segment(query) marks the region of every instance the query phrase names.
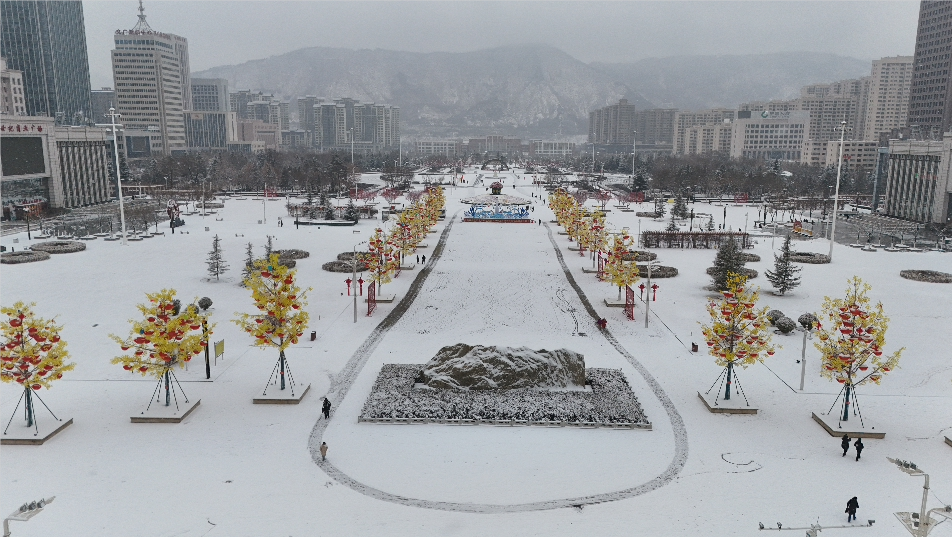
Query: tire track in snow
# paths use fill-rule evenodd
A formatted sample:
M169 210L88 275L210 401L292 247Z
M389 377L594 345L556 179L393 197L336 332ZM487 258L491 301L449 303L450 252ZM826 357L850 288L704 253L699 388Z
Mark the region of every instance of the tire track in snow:
M626 499L644 494L662 487L677 477L686 462L688 451L687 436L683 421L669 398L651 374L607 331L600 331L612 345L644 378L665 409L671 421L675 440L675 454L667 469L654 479L634 487L612 492L569 498L514 504L493 504L440 501L406 497L386 492L357 481L320 456L319 448L329 420L318 419L309 437L309 448L314 462L333 479L364 495L380 500L415 507L449 511L492 514L570 508ZM329 397L339 402L343 400L371 355L392 327L401 319L418 295L423 285L442 256L448 236L457 216L455 213L444 230L428 264L412 284L406 295L360 346L334 380L328 393ZM552 235L551 228L545 223L548 234L566 278L594 320L600 318L574 279Z

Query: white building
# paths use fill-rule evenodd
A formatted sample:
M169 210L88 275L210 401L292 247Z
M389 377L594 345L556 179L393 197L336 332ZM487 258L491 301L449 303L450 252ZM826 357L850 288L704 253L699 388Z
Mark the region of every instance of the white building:
M952 133L946 133L942 141L917 141L895 140L890 141L890 146L885 193L885 208L888 215L923 223L931 223L945 225L952 222Z
M558 158L567 157L573 155L576 149L576 144L569 142L560 142L535 140L529 142L529 155L535 157Z
M158 129L158 143L152 146L152 151L165 155L185 151L187 147L185 128L184 111L192 105L187 40L180 36L153 31L147 22L141 4L138 24L132 30L117 30L114 36L115 48L112 52L112 63L115 86L117 111L122 115L121 120L126 129L146 131L151 127Z
M21 71L17 70L8 69L5 58L0 57L0 88L2 88L2 100L0 100L0 113L8 115L26 115L26 105L24 101L24 93L23 76Z
M420 140L415 143L415 149L417 153L425 155L434 155L457 156L462 154L462 142L451 140Z
M803 145L810 123L810 114L802 111L779 112L773 113L766 111L760 112L739 112L737 120L733 123L730 154L732 158L749 158L761 160L776 160L797 161L801 159Z
M870 83L865 110L865 123L863 131L856 136L868 140L878 140L881 134L907 126L909 103L913 69L913 56L895 56L873 61Z

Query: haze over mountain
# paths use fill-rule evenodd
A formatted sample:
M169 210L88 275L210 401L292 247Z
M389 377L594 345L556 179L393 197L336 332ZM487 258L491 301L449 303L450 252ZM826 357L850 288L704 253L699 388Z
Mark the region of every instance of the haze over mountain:
M802 85L869 75L870 62L826 53L786 53L755 55L689 56L645 59L630 63L584 63L553 46L528 44L457 53L428 53L312 47L236 65L216 67L192 74L197 77L228 78L231 89L257 89L287 99L313 94L330 99L344 97L400 106L404 136L475 136L493 133L550 138L585 135L590 110L627 98L640 109L663 105L687 109L733 106L745 101L795 97Z

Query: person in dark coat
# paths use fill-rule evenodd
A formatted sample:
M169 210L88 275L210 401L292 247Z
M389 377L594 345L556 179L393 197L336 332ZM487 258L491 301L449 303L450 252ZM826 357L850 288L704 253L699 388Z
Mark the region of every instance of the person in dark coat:
M324 400L322 407L322 412L324 416L325 419L329 419L329 413L331 408L331 404L329 400L325 397Z
M425 255L426 254L422 255L422 262L424 265L426 261L426 257Z
M856 511L858 510L859 506L857 497L854 496L848 501L845 512L848 514L848 523L856 520Z
M862 438L857 438L854 444L854 446L856 450L856 461L859 461L861 457L861 453L864 448L864 445L861 439Z
M844 434L842 438L841 444L841 448L843 449L843 455L845 458L845 456L848 451L850 443L850 439L847 434Z
M417 255L416 258L416 262L419 263L420 261L419 255Z

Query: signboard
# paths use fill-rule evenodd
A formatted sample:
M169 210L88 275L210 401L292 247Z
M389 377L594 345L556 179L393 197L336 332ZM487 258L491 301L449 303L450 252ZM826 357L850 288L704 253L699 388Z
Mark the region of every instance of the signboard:
M215 355L216 362L218 357L224 355L225 345L224 339L214 343Z

